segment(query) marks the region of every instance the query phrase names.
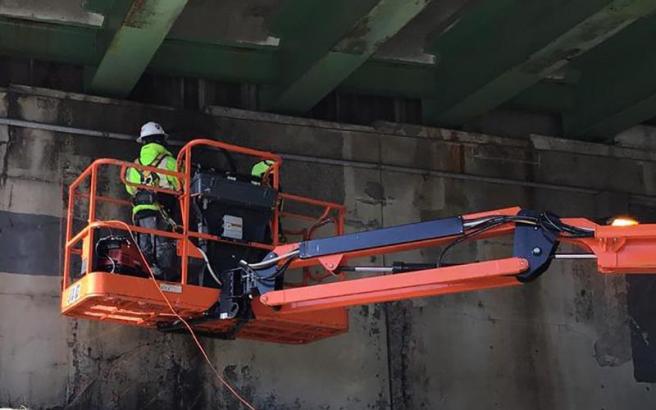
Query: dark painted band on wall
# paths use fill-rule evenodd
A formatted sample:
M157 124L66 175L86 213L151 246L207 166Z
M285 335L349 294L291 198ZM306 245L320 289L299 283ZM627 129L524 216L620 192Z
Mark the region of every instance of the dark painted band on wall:
M656 382L656 344L654 340L656 336L656 303L654 303L654 295L656 295L656 276L650 275L628 275L626 279L627 285L627 295L628 325L630 329L631 345L635 380L639 382L647 382L652 383ZM651 206L631 204L627 212L643 223L656 223L656 209Z
M652 383L656 382L656 344L653 340L653 336L656 335L656 304L653 297L656 293L656 277L648 275L631 275L627 276L628 291L627 298L628 302L629 324L631 331L631 342L635 381Z
M7 211L0 211L0 272L39 275L58 276L61 272L60 254L62 222L61 218L52 216L16 213Z
M61 270L60 250L64 219L52 216L29 214L23 214L5 211L0 211L0 272L21 274L58 276ZM628 277L628 308L630 317L631 339L635 379L640 382L656 382L656 343L649 343L650 335L656 334L656 306L653 302L653 296L656 292L656 277L635 275Z

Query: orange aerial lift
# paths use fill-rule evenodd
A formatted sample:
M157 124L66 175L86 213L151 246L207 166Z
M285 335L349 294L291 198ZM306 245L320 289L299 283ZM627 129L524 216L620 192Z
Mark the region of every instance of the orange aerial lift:
M555 258L593 258L603 274L656 273L656 225L625 223L620 226L600 224L584 218L560 218L548 212L537 212L514 207L344 235L344 206L281 192L280 187L281 157L270 153L199 138L184 145L178 156L179 172L171 172L117 160L99 159L92 163L69 187L61 308L64 315L160 329L169 332L184 331L187 322L197 334L222 338L243 338L282 343L306 343L345 332L348 328L347 309L352 306L519 285L539 277ZM179 229L171 232L141 228L102 214L116 214L117 207L131 207L130 201L109 193L107 172L126 183L123 173L128 166L175 176L182 182L180 192L136 184L137 188L177 197L180 208ZM171 238L177 242L180 278L172 281L158 280L151 274L133 238L140 233ZM512 234L514 251L505 258L455 264L446 262L446 254L461 242ZM395 263L390 266L359 266L348 263L358 258L437 246L442 250L435 264ZM261 159L274 162L267 176L258 182L237 172L233 155L250 164ZM201 163L214 160L218 151L228 159L228 170ZM557 253L560 242L573 245L580 253ZM371 274L352 277L354 272ZM288 239L297 235L297 243ZM330 226L332 236L325 236Z

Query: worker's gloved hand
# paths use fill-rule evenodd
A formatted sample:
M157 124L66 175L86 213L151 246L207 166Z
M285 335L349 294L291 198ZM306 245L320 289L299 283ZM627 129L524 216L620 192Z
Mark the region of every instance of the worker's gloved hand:
M164 272L160 267L155 264L151 264L151 269L155 277L159 279L163 278L164 274Z

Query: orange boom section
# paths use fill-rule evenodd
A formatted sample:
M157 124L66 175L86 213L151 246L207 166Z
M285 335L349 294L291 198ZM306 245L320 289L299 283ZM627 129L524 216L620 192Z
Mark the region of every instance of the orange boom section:
M389 275L364 278L303 288L275 290L261 296L261 301L266 305L280 308L280 312L291 314L383 302L518 285L534 279L542 273L553 259L595 259L599 272L610 274L656 274L656 225L616 226L599 225L587 219L579 218L564 218L561 223L590 232L584 237L566 236L554 238L554 246L548 255L543 243L531 245L530 239L520 244L529 251L523 255L521 251L514 257L449 266L434 267ZM350 258L453 243L453 237L445 237L368 249L357 249L348 252L295 260L290 266L322 265L329 270L336 270L345 265ZM519 215L521 208L509 208L495 211L464 216L463 223L482 217L486 218ZM506 235L517 230L515 223L504 223L480 234L477 239ZM557 239L578 248L584 253L572 254L557 254ZM276 250L280 253L288 253L299 248L298 244L285 244ZM528 259L544 257L543 261L532 267ZM522 276L533 270L536 276L522 280ZM523 247L515 244L515 250ZM371 272L379 272L374 267ZM515 241L524 239L515 237Z

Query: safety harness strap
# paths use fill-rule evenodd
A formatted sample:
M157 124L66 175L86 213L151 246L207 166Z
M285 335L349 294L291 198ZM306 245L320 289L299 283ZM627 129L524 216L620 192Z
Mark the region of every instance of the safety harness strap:
M159 173L154 173L148 170L142 170L135 168L135 169L140 176L140 184L146 185L150 185L159 181ZM149 166L157 168L161 165L162 161L167 158L168 154L166 153L161 153L149 164L142 164L140 158L135 159L135 163L144 166Z

